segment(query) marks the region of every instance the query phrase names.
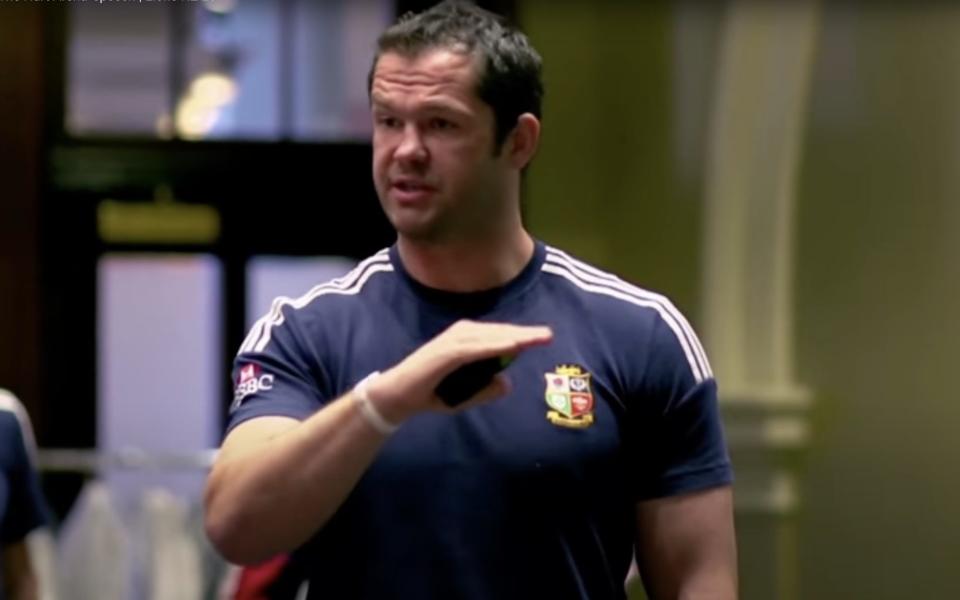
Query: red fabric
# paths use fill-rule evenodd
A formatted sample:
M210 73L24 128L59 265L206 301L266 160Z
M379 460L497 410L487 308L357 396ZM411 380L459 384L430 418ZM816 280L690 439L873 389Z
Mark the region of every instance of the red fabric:
M234 600L269 600L267 593L269 588L279 577L286 566L289 558L285 555L281 555L256 565L243 567L237 583Z

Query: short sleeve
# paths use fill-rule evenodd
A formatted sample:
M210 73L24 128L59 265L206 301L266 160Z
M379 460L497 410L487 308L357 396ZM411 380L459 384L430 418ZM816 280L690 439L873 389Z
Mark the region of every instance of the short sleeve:
M646 363L639 386L631 400L629 413L631 458L636 478L634 482L635 498L639 500L677 495L732 483L733 474L724 438L718 404L717 384L698 339L681 315L668 315L657 318L652 331Z
M327 375L321 360L292 307L287 306L281 311L269 314L255 324L234 360L232 374L233 398L226 429L227 433L243 421L262 416L284 416L301 420L305 419L322 407L329 399ZM270 319L274 313L280 317Z
M5 411L0 413L0 429L3 433L1 437L6 455L4 464L8 486L8 499L6 510L0 517L0 542L7 544L18 542L35 529L49 523L49 515L42 495L36 470L31 462L26 445L26 438L15 415Z

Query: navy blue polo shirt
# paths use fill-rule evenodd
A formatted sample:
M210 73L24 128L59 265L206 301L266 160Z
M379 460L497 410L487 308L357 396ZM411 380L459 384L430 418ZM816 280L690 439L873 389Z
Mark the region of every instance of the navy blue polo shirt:
M624 598L623 583L630 564L635 533L634 508L638 501L730 484L732 475L718 414L716 385L703 349L687 321L670 302L538 242L533 258L518 276L503 287L478 293L454 293L424 287L405 271L395 246L372 256L343 277L318 286L298 299L280 298L250 332L237 356L234 369L235 399L227 429L258 416L280 415L304 419L345 393L370 372L386 370L459 319L551 326L554 342L522 353L505 370L514 386L508 397L453 415L426 413L409 419L392 435L340 509L293 557L311 581L311 598L523 599L536 598Z
M34 468L29 457L25 435L15 411L19 407L8 393L0 390L0 563L4 546L21 542L30 531L46 523L47 515ZM0 599L3 599L3 589L2 572L0 572Z

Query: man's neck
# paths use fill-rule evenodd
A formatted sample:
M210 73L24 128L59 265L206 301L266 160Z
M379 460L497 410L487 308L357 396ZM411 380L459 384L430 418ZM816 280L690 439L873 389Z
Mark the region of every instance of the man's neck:
M520 228L502 237L451 242L426 242L408 239L401 235L398 239L398 250L405 269L418 282L432 288L456 292L470 292L486 290L502 286L517 276L532 258L535 247L534 241L524 229Z

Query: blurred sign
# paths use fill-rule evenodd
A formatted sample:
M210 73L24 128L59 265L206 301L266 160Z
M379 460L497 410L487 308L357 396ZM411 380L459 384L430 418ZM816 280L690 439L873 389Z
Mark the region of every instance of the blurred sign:
M105 199L98 204L97 211L98 234L102 241L109 243L155 244L211 244L219 238L221 227L220 215L216 208L207 205L176 202L168 193L157 193L157 199L149 202L134 202Z

